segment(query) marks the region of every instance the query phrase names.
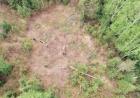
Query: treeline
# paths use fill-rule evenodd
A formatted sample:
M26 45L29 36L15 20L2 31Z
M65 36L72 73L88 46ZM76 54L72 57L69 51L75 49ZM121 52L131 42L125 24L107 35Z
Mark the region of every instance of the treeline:
M46 7L54 3L64 3L62 4L66 5L71 1L69 0L0 0L0 3L8 4L10 7L16 10L17 10L17 11L21 16L26 17L31 15L33 11L39 10L44 7Z
M140 24L140 1L138 0L104 0L104 2L105 2L103 6L104 6L102 15L100 19L101 23L101 31L100 35L103 39L104 40L108 42L113 42L118 50L123 53L125 57L129 57L132 59L138 59L140 60Z
M113 70L109 68L109 71L113 71L108 74L112 75L115 75L115 73L117 77L120 76L119 73L123 72L122 73L124 77L123 80L128 81L124 78L126 77L125 75L126 73L128 77L132 77L129 75L136 74L133 76L131 76L136 78L136 83L130 83L138 86L140 83L140 1L138 0L80 0L79 4L79 8L81 13L81 18L84 22L88 23L86 30L90 33L95 37L96 37L102 42L106 44L107 42L109 47L114 48L117 50L117 54L119 54L120 58L125 62L114 67L113 65ZM115 62L117 61L116 58L110 57L114 59L110 60L113 63L110 65L116 64ZM99 24L93 24L92 21L96 21L94 20L98 20ZM121 70L125 67L127 70L125 68L125 71L120 71L120 69L118 68L121 64ZM132 70L127 73L128 69L130 69ZM124 89L124 91L128 90L128 88L126 89ZM117 81L122 79L118 78ZM126 84L127 83L123 84L126 85ZM131 62L126 62L129 61Z
M85 20L98 19L101 25L100 31L98 32L98 36L99 36L101 40L109 43L113 43L118 50L125 56L123 57L128 57L132 59L139 59L140 61L140 31L139 33L140 29L140 1L138 0L80 0L80 5L81 13L81 17Z
M138 0L104 0L104 4L100 6L103 6L101 17L100 16L99 20L101 24L101 28L99 32L98 31L99 38L103 41L107 42L110 44L114 43L113 44L115 47L119 52L119 53L123 59L126 59L131 58L129 59L137 61L135 69L137 76L137 82L139 85L140 81L140 1Z

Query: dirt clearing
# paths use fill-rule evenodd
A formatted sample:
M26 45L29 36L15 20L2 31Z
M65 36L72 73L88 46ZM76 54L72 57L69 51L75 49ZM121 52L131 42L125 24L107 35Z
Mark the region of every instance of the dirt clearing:
M106 58L105 60L106 52L104 52L104 49L101 49L97 48L96 42L90 37L90 35L84 33L84 31L80 26L80 17L76 12L74 7L59 5L52 7L46 11L41 12L39 15L35 15L31 17L28 28L27 35L30 39L35 39L33 43L34 45L32 54L29 60L27 65L29 66L31 71L40 78L43 83L44 86L46 87L50 86L54 86L61 89L65 87L69 79L70 69L69 71L69 66L77 63L86 64L92 62L92 56L96 54L96 59L94 59L94 62L102 64L105 64ZM97 54L97 51L101 51L99 52Z

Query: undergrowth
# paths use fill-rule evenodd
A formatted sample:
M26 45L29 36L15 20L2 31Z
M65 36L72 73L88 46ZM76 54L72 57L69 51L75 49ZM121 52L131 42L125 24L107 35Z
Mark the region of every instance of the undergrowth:
M7 62L1 55L0 58L0 86L6 82L6 78L10 73L12 70L12 65Z
M41 7L41 1L43 0L8 0L9 5L16 10L24 17L30 16L32 12L32 11L37 10L39 10Z
M107 71L108 75L110 78L111 79L116 81L117 83L117 87L115 91L115 93L121 94L125 95L131 92L135 92L137 90L137 86L135 85L137 80L137 77L134 71L135 65L136 62L135 62L131 60L122 61L119 57L115 57L115 58L109 60L108 65Z
M83 97L86 98L91 98L98 93L98 90L103 86L103 82L99 74L93 75L93 77L90 77L85 74L89 74L89 72L92 76L91 72L93 72L93 69L90 73L89 67L87 65L81 64L77 64L73 67L75 67L75 70L72 72L71 77L70 79L73 86L78 86L80 90L81 95L85 96Z
M4 21L0 24L0 28L3 30L0 32L0 37L1 39L5 39L11 31L12 29L12 25L9 23L5 21Z
M27 75L22 75L20 81L19 79L20 88L19 86L19 91L20 93L12 91L7 91L7 93L2 97L5 98L57 98L53 90L52 89L44 90L40 83L40 81L36 78L32 76L33 77L25 76Z
M132 92L138 91L139 93L138 87L139 89L140 81L139 77L140 75L140 62L140 43L139 45L140 40L139 39L140 35L139 30L140 32L140 16L140 10L139 12L140 6L140 1L136 0L86 0L80 0L80 5L83 5L80 7L81 11L81 16L84 17L90 17L88 18L82 18L84 22L88 21L90 22L87 23L91 25L86 26L86 31L88 32L99 40L104 44L107 44L109 48L113 48L118 56L121 58L117 57L113 58L116 55L112 55L108 56L113 59L109 60L107 71L109 77L117 82L118 89L116 89L116 92L122 94L126 95ZM90 24L91 21L94 21L94 19L98 20L98 21L100 25L94 24ZM99 6L95 8L90 6L93 2L95 6Z
M17 10L17 11L21 16L25 18L26 17L30 16L32 13L33 12L39 10L45 6L49 5L48 6L50 5L48 4L60 3L64 3L62 4L66 5L71 1L69 0L3 0L6 2L10 5L10 7L16 10ZM47 5L44 5L45 4Z
M23 40L21 45L23 52L28 53L30 53L32 49L33 45L32 40L31 40L27 38Z

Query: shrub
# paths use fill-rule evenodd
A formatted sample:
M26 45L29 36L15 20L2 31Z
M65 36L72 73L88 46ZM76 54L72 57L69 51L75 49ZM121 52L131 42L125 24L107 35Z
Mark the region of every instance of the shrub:
M97 0L80 0L79 3L79 8L81 15L81 19L85 21L88 20L92 20L96 18L96 12L98 7L97 4Z
M113 67L118 65L122 62L120 57L115 57L111 59L110 58L107 65L110 67Z
M41 84L40 86L40 81L38 79L34 78L29 79L25 76L21 76L23 77L19 80L20 86L20 91L23 92L28 92L30 90L43 91Z
M56 98L56 97L53 92L49 91L45 92L41 92L32 90L27 91L29 92L25 92L19 95L17 98Z
M139 40L140 32L139 34L140 29L140 25L139 20L140 20L139 15L139 4L140 2L137 0L132 0L134 1L128 0L113 0L115 1L109 0L104 0L103 13L101 19L100 17L101 25L101 29L99 33L98 34L103 41L110 43L115 45L115 48L122 53L124 57L128 57L132 59L140 60L140 55ZM131 9L133 10L130 10Z
M96 20L94 19L98 20L102 17L103 13L104 3L105 0L79 0L79 10L80 8L81 18L82 20L90 22Z
M30 39L26 39L22 41L22 48L24 52L29 53L32 49L33 45L31 40Z
M22 78L20 80L20 88L21 94L15 98L56 98L55 94L54 93L52 90L45 91L42 87L39 80L34 77L30 78L26 76L22 76Z
M12 70L12 65L11 65L8 63L7 62L4 58L0 56L0 86L4 84L6 80L6 78L10 73Z
M72 76L71 74L71 79L72 83L74 86L78 85L81 81L79 78L84 75L81 73L87 73L88 72L88 68L87 65L81 64L76 64L75 67L77 70L78 71L73 71Z
M17 7L18 5L24 7L24 6L28 8L33 10L40 9L41 5L41 1L39 0L8 0L9 5L10 5L12 8L17 9Z
M127 81L123 80L119 80L117 84L118 84L118 88L116 89L116 93L124 94L128 94L128 93L136 90L136 87L134 85Z
M11 24L7 23L9 22L3 21L3 23L1 23L0 28L2 28L2 32L0 32L0 37L2 38L6 38L9 33L10 32L12 28Z
M32 11L37 10L41 8L41 0L8 0L9 5L13 8L17 10L23 17L29 16L32 12Z
M6 94L4 94L3 98L15 98L16 94L15 92L11 91L7 91Z
M118 67L119 71L126 72L130 72L134 70L135 68L136 61L133 61L129 59L128 59L124 61L119 64L118 63Z
M3 57L0 57L0 75L5 75L6 76L10 73L12 69L12 65L8 63L7 62Z
M91 91L96 93L100 86L104 85L103 84L102 80L99 78L92 80L91 85Z
M87 25L86 27L85 25L85 31L94 37L98 35L96 35L97 31L97 28L91 25Z
M21 16L26 17L31 15L31 9L30 9L25 6L23 6L17 5L17 11Z
M78 64L74 67L78 70L73 71L72 76L71 74L71 79L70 77L73 86L79 86L80 84L81 89L83 93L82 93L85 97L85 98L89 97L93 95L93 93L96 93L103 84L103 83L100 77L95 76L95 78L88 79L90 78L82 73L88 74L89 70L90 71L88 66L86 65Z
M116 80L117 82L118 87L116 89L116 93L122 94L124 95L130 93L128 92L132 92L136 90L136 85L137 77L134 71L135 67L134 64L135 66L135 62L131 60L121 61L122 60L118 58L114 58L110 60L108 64L112 64L110 65L108 65L108 67L107 72L110 78Z
M66 5L71 1L69 0L62 0L61 2L65 5Z
M122 76L120 72L119 71L117 66L122 62L120 58L119 57L115 57L109 60L108 61L107 66L108 64L108 69L107 70L108 76L112 79L119 77L117 76L121 77Z
M124 79L132 83L136 82L136 75L134 71L135 67L135 63L137 62L130 60L122 61L120 58L116 57L114 58L109 60L108 63L108 67L107 72L110 78L113 79Z

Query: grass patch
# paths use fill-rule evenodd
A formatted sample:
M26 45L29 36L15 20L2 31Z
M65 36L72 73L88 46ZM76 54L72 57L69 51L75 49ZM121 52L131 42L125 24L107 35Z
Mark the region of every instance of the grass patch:
M22 49L25 53L30 53L32 49L33 45L32 40L26 38L26 39L23 40L21 45Z

